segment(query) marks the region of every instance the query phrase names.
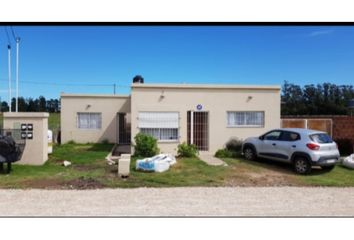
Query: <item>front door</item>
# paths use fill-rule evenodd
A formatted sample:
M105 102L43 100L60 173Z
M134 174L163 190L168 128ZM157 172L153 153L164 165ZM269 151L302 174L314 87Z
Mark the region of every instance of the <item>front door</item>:
M209 149L209 116L208 112L202 111L188 111L187 114L187 143L190 144L194 144L196 145L198 150L201 151L208 151Z
M130 144L131 140L131 129L130 114L126 113L117 113L117 143L120 144Z

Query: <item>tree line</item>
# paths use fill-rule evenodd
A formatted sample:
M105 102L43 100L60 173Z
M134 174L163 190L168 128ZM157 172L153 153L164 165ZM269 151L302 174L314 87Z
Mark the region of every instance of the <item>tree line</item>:
M60 112L60 100L56 99L49 99L47 100L44 96L40 96L40 97L33 99L35 98L29 98L19 97L18 100L18 111L21 112L49 112L51 113ZM9 107L8 102L2 100L1 105L1 112L5 112L9 111ZM12 111L15 111L16 105L16 98L12 98L11 105Z
M354 99L354 89L353 85L338 85L330 83L312 84L302 86L285 81L283 82L281 94L281 115L344 115L349 114L350 109L347 107L350 100ZM18 107L20 112L60 112L60 99L46 99L42 96L35 99L19 97L18 102ZM1 112L9 111L8 102L4 101L1 104ZM15 98L12 98L12 110L15 111Z
M314 84L301 86L285 81L282 86L281 103L282 103L281 110L281 115L344 115L349 114L350 109L347 107L350 100L354 99L354 90L353 85L338 85L330 83Z

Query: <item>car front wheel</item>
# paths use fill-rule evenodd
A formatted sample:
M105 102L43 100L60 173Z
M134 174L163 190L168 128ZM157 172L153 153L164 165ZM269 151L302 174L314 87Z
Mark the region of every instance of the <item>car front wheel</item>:
M255 160L256 156L256 154L253 148L251 147L246 147L244 150L244 155L247 160Z
M294 161L294 168L295 172L299 173L300 174L307 174L311 172L311 165L307 159L303 157L296 157Z

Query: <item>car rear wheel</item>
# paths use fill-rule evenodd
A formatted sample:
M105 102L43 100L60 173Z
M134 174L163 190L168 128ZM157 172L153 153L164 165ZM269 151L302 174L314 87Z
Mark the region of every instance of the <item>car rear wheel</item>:
M256 154L253 148L251 147L245 147L244 150L244 155L247 160L255 160L256 156Z
M296 173L303 174L307 174L311 172L311 165L307 159L303 157L296 157L294 161L294 169Z

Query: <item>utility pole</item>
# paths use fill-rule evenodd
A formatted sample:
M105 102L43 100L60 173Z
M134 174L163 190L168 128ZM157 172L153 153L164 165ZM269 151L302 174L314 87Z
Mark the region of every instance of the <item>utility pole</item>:
M11 105L12 97L11 88L12 90L11 83L11 47L9 43L8 48L8 69L9 91L9 112L12 112L12 107Z
M115 96L116 94L116 84L114 82L113 86L114 90L113 92Z
M16 112L18 112L18 101L19 93L18 95L19 89L19 81L18 83L19 79L19 47L20 39L18 36L16 39Z

